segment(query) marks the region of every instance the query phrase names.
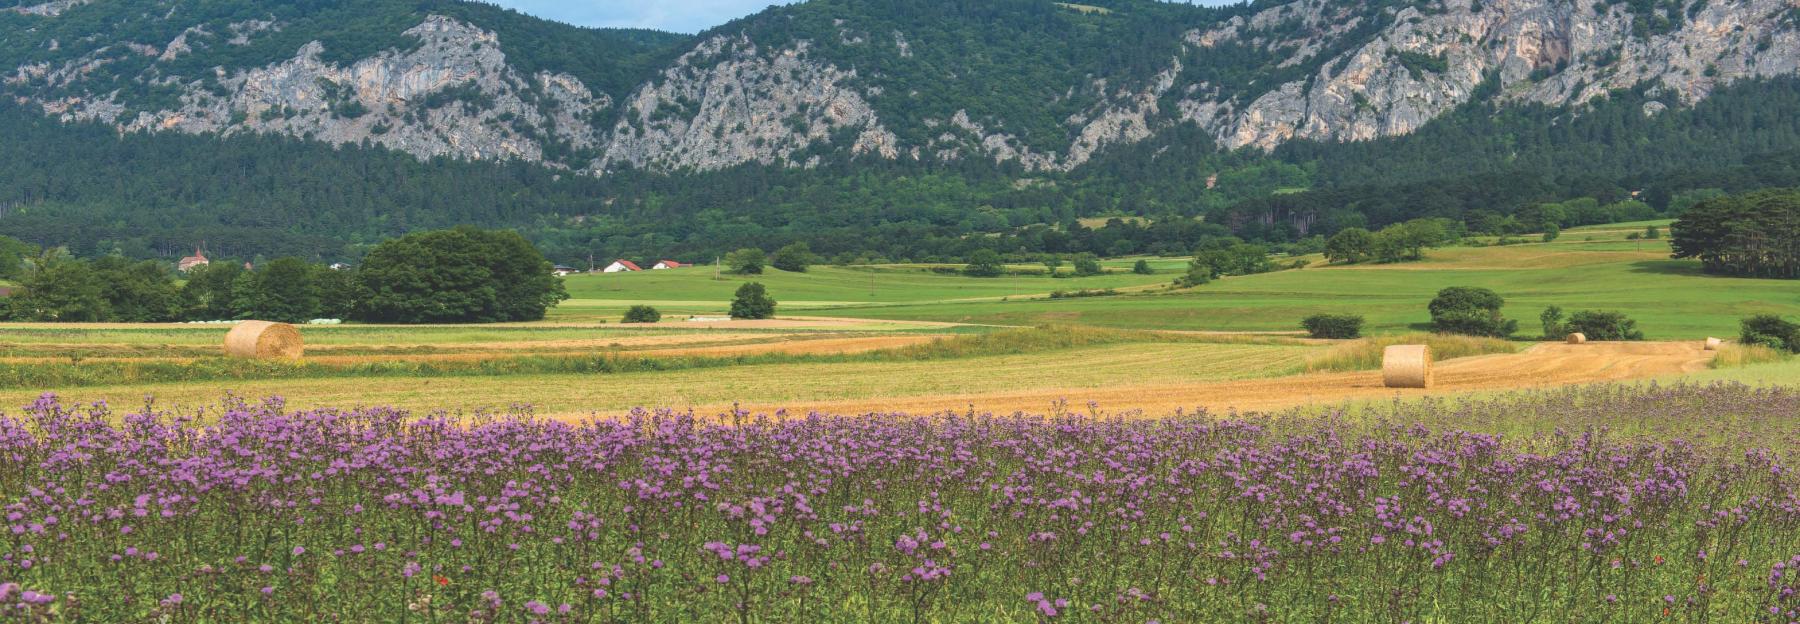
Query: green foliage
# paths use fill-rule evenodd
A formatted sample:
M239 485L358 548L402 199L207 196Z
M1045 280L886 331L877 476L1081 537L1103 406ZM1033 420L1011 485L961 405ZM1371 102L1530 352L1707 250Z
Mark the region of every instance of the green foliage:
M1449 70L1448 59L1441 55L1428 55L1420 52L1408 50L1394 52L1395 59L1417 80L1423 80L1426 73L1441 74L1445 73Z
M1661 238L1661 232L1659 228L1653 225L1647 226L1643 234L1643 238L1651 240L1656 240Z
M357 306L356 317L364 321L403 323L525 321L542 319L547 309L568 297L561 280L551 275L552 266L537 249L515 232L481 230L470 226L449 230L422 232L383 242L370 251L355 275L367 298Z
M817 258L812 252L808 244L804 242L796 242L778 249L773 255L769 264L777 269L792 272L805 272L809 266L817 262Z
M1134 274L1145 275L1150 275L1155 273L1154 270L1147 261L1148 260L1140 259L1133 264L1132 271Z
M110 319L110 310L100 278L88 263L72 258L57 248L42 252L33 260L19 280L19 286L7 301L11 319L22 321L78 322L96 322Z
M1761 345L1780 351L1800 353L1800 324L1788 321L1777 315L1765 314L1748 317L1741 321L1740 342L1746 345Z
M239 273L232 286L232 305L238 318L295 323L303 323L318 316L321 308L320 292L314 283L312 267L299 258L285 257L261 264L255 270Z
M1731 275L1793 279L1800 278L1800 190L1768 190L1741 195L1715 198L1700 202L1684 213L1671 227L1673 258L1698 258L1707 272Z
M738 288L730 305L730 316L734 319L764 319L773 318L777 301L768 296L765 288L761 283L750 282L744 284Z
M1320 313L1308 316L1302 320L1301 325L1313 338L1332 339L1347 339L1359 337L1365 320L1361 315Z
M1450 287L1439 291L1437 295L1428 305L1432 320L1433 332L1502 338L1507 337L1517 331L1517 321L1505 319L1500 312L1505 300L1491 289L1475 287Z
M1098 275L1102 273L1102 268L1097 257L1092 254L1083 253L1076 256L1073 261L1073 272L1076 277L1084 277Z
M724 261L729 271L734 274L745 275L752 275L761 274L767 262L767 258L762 250L754 248L741 248L726 255Z
M1553 224L1546 226L1541 237L1542 242L1546 243L1555 241L1560 235L1560 227Z
M1564 321L1564 312L1561 307L1553 305L1548 307L1539 315L1542 328L1542 339L1547 340L1560 340L1570 332Z
M1353 264L1367 260L1373 256L1374 246L1374 237L1368 230L1358 227L1344 229L1331 237L1326 243L1324 254L1328 261Z
M657 309L651 306L645 305L633 305L626 311L621 320L622 323L656 323L660 321L661 315Z
M1004 267L1001 259L997 253L989 249L979 249L969 257L967 265L963 269L964 274L973 277L998 277L1004 273Z
M1591 340L1614 341L1624 340L1635 341L1644 339L1644 334L1636 328L1636 322L1620 312L1608 311L1584 311L1573 312L1566 324L1567 332L1572 333L1580 333Z
M24 273L28 265L28 261L40 252L38 247L11 237L0 235L0 280L8 280L17 278Z
M196 267L188 272L181 299L182 318L194 321L212 321L238 318L233 297L233 286L245 271L238 262L216 261Z

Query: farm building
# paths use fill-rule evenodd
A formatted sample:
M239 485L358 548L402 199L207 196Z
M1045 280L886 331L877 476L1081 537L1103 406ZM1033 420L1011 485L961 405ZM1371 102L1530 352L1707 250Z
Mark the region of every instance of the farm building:
M196 248L193 255L181 258L177 264L177 269L182 272L188 272L200 266L208 265L209 261L200 249Z
M680 268L684 266L683 264L672 260L661 260L651 267L654 270L669 269Z
M576 268L563 265L553 265L552 274L559 277L563 277L581 272Z
M621 259L614 262L605 267L601 272L605 273L630 272L643 270L638 265L628 260Z

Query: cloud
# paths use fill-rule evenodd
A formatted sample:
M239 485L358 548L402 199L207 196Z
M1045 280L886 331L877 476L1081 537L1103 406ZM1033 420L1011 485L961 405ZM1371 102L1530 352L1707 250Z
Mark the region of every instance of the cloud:
M588 27L644 28L684 33L695 33L765 9L774 4L788 4L793 0L491 0L500 5L542 18ZM1189 0L1195 3L1211 5L1226 4L1233 0Z

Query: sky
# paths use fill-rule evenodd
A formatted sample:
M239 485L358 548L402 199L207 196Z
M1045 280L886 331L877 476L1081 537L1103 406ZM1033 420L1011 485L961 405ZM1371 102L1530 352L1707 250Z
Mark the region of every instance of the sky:
M646 28L683 33L694 33L761 10L773 4L777 0L491 0L500 5L539 17L581 26L598 27ZM1188 0L1204 4L1224 4L1225 0Z

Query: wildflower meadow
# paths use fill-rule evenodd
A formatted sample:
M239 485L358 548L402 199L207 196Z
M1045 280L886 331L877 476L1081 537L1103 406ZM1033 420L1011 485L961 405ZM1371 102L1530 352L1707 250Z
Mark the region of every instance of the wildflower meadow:
M1271 414L828 415L698 416L645 410L621 419L560 422L522 413L465 417L375 409L298 411L272 400L186 414L62 404L52 395L0 419L0 620L27 622L1572 622L1790 622L1800 618L1800 504L1791 463L1800 444L1800 392L1726 384L1527 391L1483 399Z

